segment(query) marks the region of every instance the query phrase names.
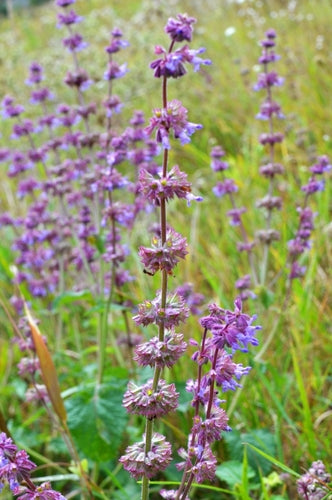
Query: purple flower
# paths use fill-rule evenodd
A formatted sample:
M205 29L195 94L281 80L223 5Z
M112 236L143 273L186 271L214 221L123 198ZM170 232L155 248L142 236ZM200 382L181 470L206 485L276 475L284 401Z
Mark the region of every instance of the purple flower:
M176 288L176 293L181 297L182 297L188 307L189 307L191 314L196 315L201 314L201 310L200 306L204 303L205 297L203 294L194 292L194 288L192 283L185 283Z
M262 103L260 109L260 111L256 116L257 119L265 120L269 120L272 116L276 116L277 118L282 119L284 118L284 114L281 112L281 108L279 104L269 99L268 99Z
M21 493L17 500L67 500L64 496L57 492L52 489L49 482L45 482L38 486L32 491L27 489L22 493Z
M24 112L24 107L20 105L15 105L14 103L14 99L9 96L5 96L3 100L2 101L2 109L3 107L2 114L3 118L15 118L17 117Z
M327 156L322 156L318 158L318 162L308 169L315 175L320 175L331 170L332 169L332 165L330 164L329 159Z
M171 445L166 441L165 437L158 433L154 433L152 437L152 443L151 448L145 455L145 435L142 441L128 447L124 455L119 460L123 465L124 469L128 471L136 480L140 479L144 476L150 478L156 475L160 471L164 470L169 464L171 460Z
M281 78L276 72L272 71L268 73L261 73L258 77L258 82L254 85L253 89L256 91L274 86L279 86L283 85L284 81L284 78Z
M82 91L86 90L91 84L92 82L89 78L87 73L83 69L79 69L75 72L68 72L66 77L64 81L68 86L72 87L76 87Z
M123 105L119 97L115 95L113 95L107 99L103 102L103 105L106 109L106 115L109 119L114 113L120 113L122 109Z
M318 461L313 462L307 473L301 476L297 481L297 490L301 498L308 500L320 500L326 497L326 496L330 490L328 488L328 484L331 480L331 476L326 471L325 466L322 461L318 460Z
M301 190L305 192L310 195L318 191L323 191L325 187L325 181L323 180L316 180L316 178L312 176L307 184L301 187Z
M186 14L178 14L177 19L169 18L166 26L165 27L165 32L169 35L172 40L177 42L181 42L185 40L190 42L192 39L193 27L192 25L196 22L196 18L190 17Z
M229 194L238 190L238 188L233 179L225 179L224 181L220 181L214 186L212 190L215 195L216 196L220 198L226 194Z
M129 413L134 414L142 415L149 419L158 418L164 416L177 408L179 395L176 391L174 384L167 384L164 380L160 379L157 388L153 390L153 379L152 379L142 386L138 386L132 382L129 382L128 387L123 399L123 405Z
M169 368L174 365L177 360L182 356L186 349L187 344L183 340L183 335L172 331L169 331L165 333L164 341L160 341L158 337L152 337L149 341L137 346L135 350L134 360L141 366L156 366L163 369L166 365Z
M31 92L31 96L30 101L31 104L38 104L43 103L48 100L53 100L54 98L54 94L47 88L38 88L38 89Z
M61 13L63 12L58 13L58 22L57 27L61 27L63 25L68 26L74 24L80 23L83 19L82 17L77 15L75 11L71 10L68 12Z
M205 419L198 416L194 417L194 422L192 428L192 432L196 434L197 444L203 446L207 443L213 444L212 443L221 439L221 433L229 430L228 421L229 420L226 411L216 406L211 409L210 417Z
M183 448L178 451L179 454L185 461L175 465L178 468L176 469L181 470L185 468L193 474L195 482L200 483L204 482L205 480L212 481L215 477L217 461L209 445L207 445L204 447L200 446L192 447L190 453L183 449Z
M64 8L69 6L70 5L74 4L76 1L77 0L56 0L55 4L60 7L62 7Z
M176 164L168 173L166 177L156 178L145 169L140 170L139 179L138 190L146 196L149 201L159 206L161 198L167 201L175 197L188 199L188 196L191 191L191 185L187 179L187 174L181 171Z
M230 218L230 225L233 226L237 226L241 224L241 215L247 211L248 210L244 207L238 207L240 208L235 208L228 211L226 215Z
M162 144L164 148L169 149L170 147L169 136L172 129L174 138L180 140L181 146L190 142L190 136L197 130L201 129L203 125L192 123L187 121L187 109L183 107L181 102L177 100L172 100L167 103L166 109L161 109L159 108L154 110L154 115L150 120L150 125L145 130L150 136L156 128L156 141Z
M244 352L247 352L247 346L250 342L253 345L258 345L258 341L255 337L255 331L262 328L259 326L252 326L253 321L255 321L256 317L255 315L251 317L249 315L242 313L242 304L241 299L237 298L234 303L235 308L234 311L226 310L219 307L215 304L209 306L210 315L202 318L200 321L201 325L208 330L210 330L213 336L213 343L217 349L223 349L225 346L230 347L235 350L239 349Z
M201 65L210 65L211 61L208 59L203 59L198 55L205 52L205 48L195 49L189 49L187 45L178 49L173 52L169 52L161 46L155 46L155 53L159 55L163 54L163 58L158 59L153 61L150 66L154 71L154 76L158 78L163 77L170 78L168 77L177 78L186 74L185 63L188 63L192 65L195 71L199 70Z
M32 62L29 69L29 76L25 83L28 85L35 85L39 83L43 80L43 69L41 65L37 62Z
M214 172L223 171L229 168L229 166L228 162L222 161L221 160L225 155L225 153L223 149L219 146L215 146L211 151L210 155L211 157L211 162L210 166Z
M185 238L171 228L167 231L165 243L162 243L161 238L154 236L152 240L152 245L150 248L144 247L140 247L139 251L139 255L146 270L153 274L159 270L165 269L170 275L181 258L184 259L187 253L187 243Z
M164 324L164 328L170 329L182 322L185 322L189 314L189 310L185 305L184 300L175 294L168 293L167 295L165 308L161 307L161 292L158 292L155 298L151 301L146 301L138 305L138 314L133 317L133 320L139 325L147 326L149 324Z
M117 62L113 61L109 61L107 69L104 74L104 78L105 80L109 80L118 79L122 77L128 72L127 65L126 63L123 64L119 66Z

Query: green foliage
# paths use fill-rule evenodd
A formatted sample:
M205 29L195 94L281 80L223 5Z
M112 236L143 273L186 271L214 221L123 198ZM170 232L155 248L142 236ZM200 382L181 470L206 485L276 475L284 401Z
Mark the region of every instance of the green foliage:
M265 477L271 470L271 463L251 448L246 449L245 445L248 443L255 446L274 457L276 450L275 436L269 431L262 429L256 429L246 433L240 433L239 431L235 430L225 435L225 439L229 455L232 460L242 463L245 455L245 450L246 450L247 458L250 469L255 472L257 480L260 470Z
M198 18L195 40L197 46L205 46L214 65L202 75L191 74L190 84L177 81L170 89L170 95L190 104L189 119L204 124L204 132L183 149L170 151L171 158L188 172L196 192L203 195L204 203L185 210L176 203L170 207L170 217L178 230L187 236L190 246L190 256L172 279L176 286L185 280L195 282L195 289L223 307L230 307L233 301L235 279L248 272L247 262L236 250L237 235L228 225L224 213L230 208L210 194L215 180L209 167L209 147L220 143L226 150L232 174L240 188L241 203L248 208L246 227L250 230L263 224L254 201L266 191L265 181L256 174L265 154L257 139L264 127L254 120L261 98L251 90L256 77L257 43L268 26L278 30L279 71L286 79L285 88L278 90L278 98L287 117L280 129L286 130L286 140L279 158L287 173L278 186L289 209L276 220L283 242L271 249L271 270L279 270L273 291L267 287L255 290L258 299L247 307L258 313L263 329L260 335L260 349L268 337L271 341L258 360L242 354L241 362L253 368L242 390L226 395L232 432L225 435L218 449L219 466L217 477L231 489L195 487L195 498L246 498L245 487L249 485L251 498L282 500L295 497L277 494L282 488L272 477L273 469L294 475L315 459L329 460L330 456L331 344L331 279L332 259L330 211L331 185L313 201L313 210L318 212L312 250L304 259L309 268L305 280L294 283L293 298L286 312L282 308L285 286L285 271L282 266L287 248L285 243L296 229L296 205L302 201L299 187L309 175L308 168L316 154L332 154L332 142L329 129L332 86L329 69L332 63L332 12L329 0L321 0L318 10L310 0L299 2L225 2L180 0L175 7ZM126 429L131 440L144 432L141 419L129 418L121 404L132 351L118 346L117 339L124 331L123 306L113 303L107 316L105 304L89 291L65 290L50 303L33 302L33 313L47 325L48 341L56 363L68 414L68 424L81 456L105 464L94 475L112 489L111 498L122 500L138 498L138 486L115 465L119 450L125 446ZM84 34L92 46L82 60L98 83L88 91L96 102L106 93L101 76L106 62L104 50L111 28L118 24L131 44L126 53L130 75L121 82L119 93L126 103L124 114L117 124L121 127L134 108L143 109L149 117L152 108L159 105L159 88L148 69L155 43L165 43L161 27L166 18L174 15L169 2L92 0L78 3L79 12L85 15ZM60 35L55 26L55 11L51 3L35 10L16 12L13 20L3 20L0 38L0 94L12 93L21 102L28 100L28 90L23 86L29 62L37 59L45 65L46 81L54 83L57 103L72 99L61 83L70 62L60 46ZM10 342L15 333L5 313L1 311L2 334L0 340L1 411L6 415L9 428L19 442L49 456L50 461L69 461L65 447L54 439L45 408L26 403L23 397L29 382L18 379L16 366L21 356ZM179 409L169 422L163 422L164 429L183 445L191 424L192 410L184 387L186 379L195 377L189 353L181 362L181 368L171 372L181 396ZM12 292L10 265L15 261L11 246L14 235L5 229L0 246L0 266L1 296L7 304ZM97 387L93 381L97 372L97 331L106 316L109 326L105 383ZM8 178L1 172L3 191L0 210L24 213L25 203L14 198ZM144 276L130 287L128 297L137 303L157 286L154 278ZM147 238L144 220L129 236L133 254ZM201 331L195 318L184 330L185 337L200 339ZM132 256L131 272L142 275L138 259ZM99 238L90 242L102 253L105 243ZM145 380L152 375L148 369L137 374L138 380ZM2 137L10 135L8 123L3 122ZM167 479L178 479L174 468L169 468ZM234 26L234 34L226 37L225 30ZM303 32L310 32L310 43L304 41Z
M71 398L66 401L66 407L68 415L68 426L79 449L85 456L93 461L100 462L105 462L115 457L121 444L122 436L127 424L127 419L126 412L122 405L122 400L125 387L125 380L113 378L106 381L98 387L94 386L87 387L87 386L78 387L76 392Z

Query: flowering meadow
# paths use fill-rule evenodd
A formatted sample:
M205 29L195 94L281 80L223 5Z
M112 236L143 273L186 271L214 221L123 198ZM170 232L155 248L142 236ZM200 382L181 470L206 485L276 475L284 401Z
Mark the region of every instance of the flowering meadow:
M9 19L1 18L0 49L1 129L0 294L0 499L40 500L87 499L199 499L316 500L332 498L331 426L332 412L331 333L332 302L331 201L332 135L329 100L332 88L332 8L329 1L291 0L152 1L52 0L42 7L13 11Z

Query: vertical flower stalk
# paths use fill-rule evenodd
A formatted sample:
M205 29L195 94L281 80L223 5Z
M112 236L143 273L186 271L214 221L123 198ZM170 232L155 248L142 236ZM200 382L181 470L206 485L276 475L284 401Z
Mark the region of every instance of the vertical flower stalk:
M309 206L309 199L314 193L325 190L325 182L323 178L321 178L324 174L332 169L332 166L329 161L328 157L324 155L318 158L316 163L309 168L312 175L307 183L300 188L305 194L302 206L297 208L299 219L298 228L293 239L288 242L288 259L290 266L290 271L288 276L289 280L289 288L294 279L302 277L306 271L306 267L299 264L299 259L302 254L311 247L310 237L314 228L314 219L315 215Z
M256 116L257 119L268 121L268 132L261 135L259 141L262 145L267 146L269 159L267 164L263 165L260 169L260 174L269 179L268 194L256 203L259 208L265 209L266 213L266 218L265 229L258 231L256 235L258 240L263 244L263 254L260 271L260 282L263 286L266 279L268 264L269 249L272 242L279 239L279 232L272 228L272 214L275 209L280 210L282 206L282 201L280 197L274 195L275 187L275 179L277 175L283 172L283 168L280 164L276 162L276 144L281 143L283 139L283 134L275 131L275 118L284 118L279 104L273 100L272 88L283 84L283 79L274 71L270 71L270 65L281 58L274 52L276 33L273 29L268 29L265 34L265 38L260 43L262 47L262 52L259 61L263 68L263 72L259 74L258 80L254 87L256 91L264 90L266 96L260 107L260 111Z
M177 408L178 396L174 384L167 384L161 377L163 369L172 366L183 353L186 347L182 334L176 333L174 329L188 317L189 311L183 298L168 289L168 278L172 276L174 267L187 253L186 239L169 226L167 220L167 202L175 197L185 199L189 202L202 199L191 194L191 185L187 179L187 175L176 165L169 169L169 152L172 136L183 145L190 142L191 135L203 126L188 121L187 117L188 113L179 100L168 100L167 83L169 78L179 78L186 73L185 64L192 64L195 70L199 69L201 64L210 64L210 60L203 60L199 56L205 49L191 50L187 44L175 49L176 43L191 42L195 19L186 15L178 15L176 19L170 18L164 30L170 37L171 41L168 49L156 45L155 52L160 57L151 63L155 78L162 78L162 107L155 109L149 125L146 130L149 135L155 132L157 141L163 148L162 165L155 174L142 167L139 174L139 191L153 204L159 209L160 221L158 236L153 237L151 247L140 247L139 254L147 274L161 273L161 286L155 298L139 305L137 315L133 318L136 324L144 326L155 324L159 334L135 349L135 360L142 366L148 365L154 368L154 377L141 387L130 383L124 398L124 405L129 413L144 415L146 419L145 432L142 442L130 446L119 460L135 479L142 478L142 499L147 500L149 493L149 479L168 465L171 459L171 446L160 434L153 432L154 420Z
M243 375L247 375L251 368L234 362L233 357L237 350L247 353L249 344L256 346L258 342L254 334L262 327L253 324L257 316L250 316L242 312L242 305L241 298L236 298L233 311L223 309L213 303L209 307L209 315L200 319L201 325L204 329L201 345L192 339L191 343L198 348L192 358L198 366L198 374L196 380L188 380L186 390L193 394L192 406L194 407L193 425L189 436L187 449L181 448L178 453L184 461L176 465L178 469L183 471L182 483L177 491L170 491L162 490L161 495L167 499L186 500L193 482L201 483L205 480L212 481L215 475L217 460L212 450L212 444L216 441L221 439L223 432L232 430L228 425L228 417L226 411L220 407L223 401L219 399L219 389L223 392L241 387L238 381Z
M229 170L229 163L224 160L225 152L220 146L216 146L210 151L211 161L210 166L214 173L220 173L222 176L222 180L217 182L212 190L216 197L220 198L226 195L229 197L231 208L226 214L230 220L230 225L239 227L241 240L237 245L238 252L246 252L248 257L248 261L253 279L254 285L257 285L258 281L253 253L255 242L250 240L241 216L247 211L246 207L239 207L234 194L238 191L238 187L234 180L225 176L225 171ZM249 290L251 285L251 279L250 275L246 275L238 280L235 285L240 292L239 295L242 300L245 300L249 297L255 297L255 294Z

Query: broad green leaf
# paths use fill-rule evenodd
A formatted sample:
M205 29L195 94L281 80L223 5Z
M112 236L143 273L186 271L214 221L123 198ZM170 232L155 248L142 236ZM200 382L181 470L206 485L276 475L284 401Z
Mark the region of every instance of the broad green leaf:
M230 460L218 466L216 472L216 476L221 480L225 482L232 488L238 485L242 484L243 478L243 464L236 460ZM247 476L249 479L255 477L255 471L249 467L247 469Z
M122 435L128 420L127 413L122 405L123 394L125 390L126 380L113 378L98 387L83 387L72 397L66 401L66 405L68 417L68 426L75 441L85 457L98 462L104 462L114 458L121 443Z
M275 457L276 449L275 436L269 432L263 429L258 429L251 432L241 434L236 431L225 435L225 439L231 460L236 460L242 463L244 450L244 443L248 443L253 445L262 450L267 454ZM257 453L251 446L247 451L248 463L257 473L260 469L265 477L272 470L272 464L261 455Z

